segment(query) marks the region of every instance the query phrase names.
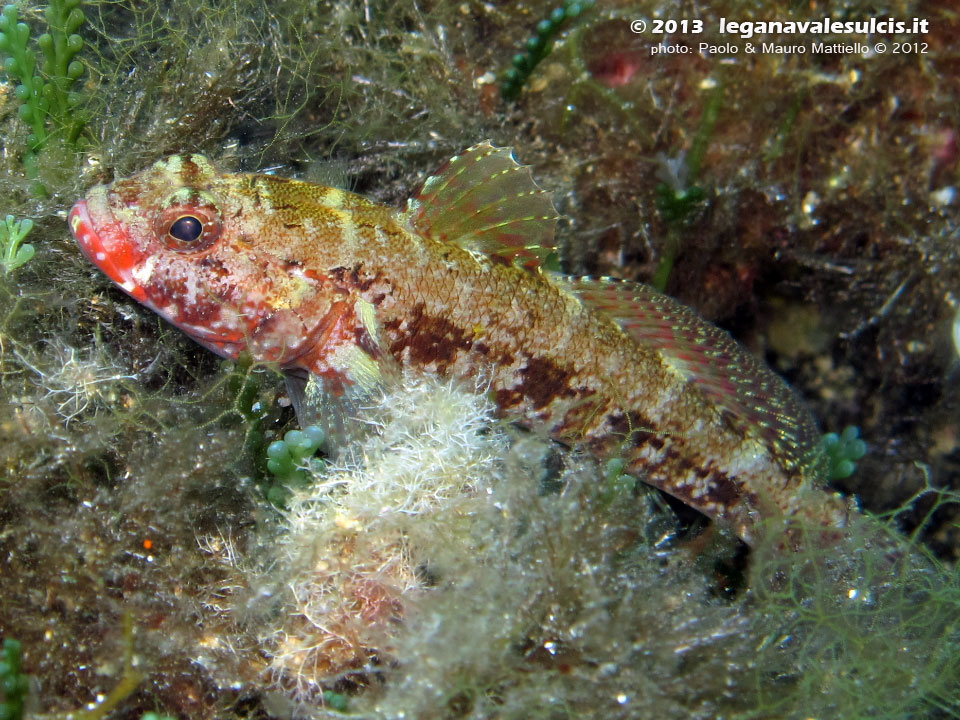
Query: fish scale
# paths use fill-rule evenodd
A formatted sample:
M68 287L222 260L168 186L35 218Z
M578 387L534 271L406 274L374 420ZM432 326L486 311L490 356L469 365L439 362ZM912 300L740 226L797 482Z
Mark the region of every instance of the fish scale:
M301 423L322 417L349 425L350 406L399 376L399 368L487 383L502 416L568 444L583 446L600 459L620 458L629 472L732 528L743 540L754 542L762 527L799 521L836 529L846 522L847 505L821 487L815 422L785 383L728 336L678 303L642 285L609 279L564 277L541 268L552 247L557 214L550 199L509 151L484 142L449 160L399 211L339 189L268 175L218 173L203 155L174 156L131 178L94 188L71 210L69 223L84 253L122 289L218 354L234 358L243 350L284 370Z

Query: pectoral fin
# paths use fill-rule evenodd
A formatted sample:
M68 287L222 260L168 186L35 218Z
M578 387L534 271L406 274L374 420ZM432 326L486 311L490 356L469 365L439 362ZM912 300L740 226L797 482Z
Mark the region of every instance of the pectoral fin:
M286 370L286 386L300 426L317 425L323 428L331 439L331 446L344 449L356 443L362 433L358 417L399 373L395 360L381 350L379 332L373 307L361 298L351 304L347 302L336 303L320 325L313 345Z

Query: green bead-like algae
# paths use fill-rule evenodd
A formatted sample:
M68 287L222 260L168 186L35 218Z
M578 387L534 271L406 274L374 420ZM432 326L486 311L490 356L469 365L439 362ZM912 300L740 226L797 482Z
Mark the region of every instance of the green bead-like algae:
M546 18L538 22L535 28L536 34L526 40L524 44L524 52L515 54L512 58L512 67L504 72L501 87L501 93L504 99L510 100L515 98L534 69L550 52L554 38L567 20L577 17L585 10L593 6L594 0L567 0L564 5L553 9Z
M827 458L827 475L830 480L844 479L851 476L856 468L855 461L865 457L868 448L866 442L859 437L861 431L855 426L847 426L841 434L833 433L827 433L822 440L822 446Z
M301 430L289 430L282 440L277 440L269 444L266 451L268 471L274 476L276 483L267 489L266 496L270 502L278 506L284 506L292 489L305 486L310 482L311 474L323 468L322 461L313 457L323 445L326 439L325 431L317 426L309 426Z
M0 15L0 50L3 54L3 68L16 88L15 94L20 103L17 115L31 130L22 162L34 196L43 197L50 193L38 179L42 163L44 171L73 164L75 151L80 150L83 143L82 131L90 117L78 107L81 96L76 85L86 70L85 65L75 57L86 44L82 36L76 32L86 20L77 0L51 0L44 14L47 25L46 31L35 37L35 50L30 47L30 26L18 20L18 9L14 4L6 5ZM36 161L42 153L44 159Z

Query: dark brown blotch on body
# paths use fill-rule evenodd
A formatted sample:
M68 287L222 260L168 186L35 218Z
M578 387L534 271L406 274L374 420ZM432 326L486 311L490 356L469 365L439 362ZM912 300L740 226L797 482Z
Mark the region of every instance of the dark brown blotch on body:
M698 463L679 453L675 448L667 446L663 464L668 468L667 472L675 477L695 475L696 479L692 482L680 484L673 483L670 493L692 507L703 509L711 507L733 508L743 502L745 497L743 485L718 468L713 462ZM748 502L753 501L757 498L749 497ZM636 472L635 468L631 467L631 471Z
M702 480L707 486L707 498L709 502L729 507L736 505L742 500L743 496L740 484L715 468L711 462L705 468L701 468L704 473Z
M399 329L401 324L398 320L386 322L384 328L388 336L392 336L390 347L390 354L398 358L406 352L410 362L416 365L425 365L435 362L439 372L443 373L461 351L471 351L474 341L459 327L442 317L425 314L423 306L418 304L414 309L403 330Z
M368 355L375 359L381 357L382 351L376 339L370 335L366 328L358 323L353 329L355 344Z
M364 292L370 289L382 276L378 273L371 274L363 271L363 266L359 265L352 268L342 267L336 267L331 269L329 273L336 281L339 285Z
M525 367L520 370L522 380L515 390L532 401L534 409L540 409L544 408L557 398L567 398L579 395L579 391L571 387L574 375L551 360L535 357L529 357Z

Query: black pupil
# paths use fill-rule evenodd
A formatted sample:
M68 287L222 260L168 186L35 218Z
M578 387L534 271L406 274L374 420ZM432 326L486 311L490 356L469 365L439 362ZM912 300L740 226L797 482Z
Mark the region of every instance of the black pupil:
M169 234L175 239L182 242L192 242L199 238L203 229L202 224L196 217L188 216L178 218L170 227Z

